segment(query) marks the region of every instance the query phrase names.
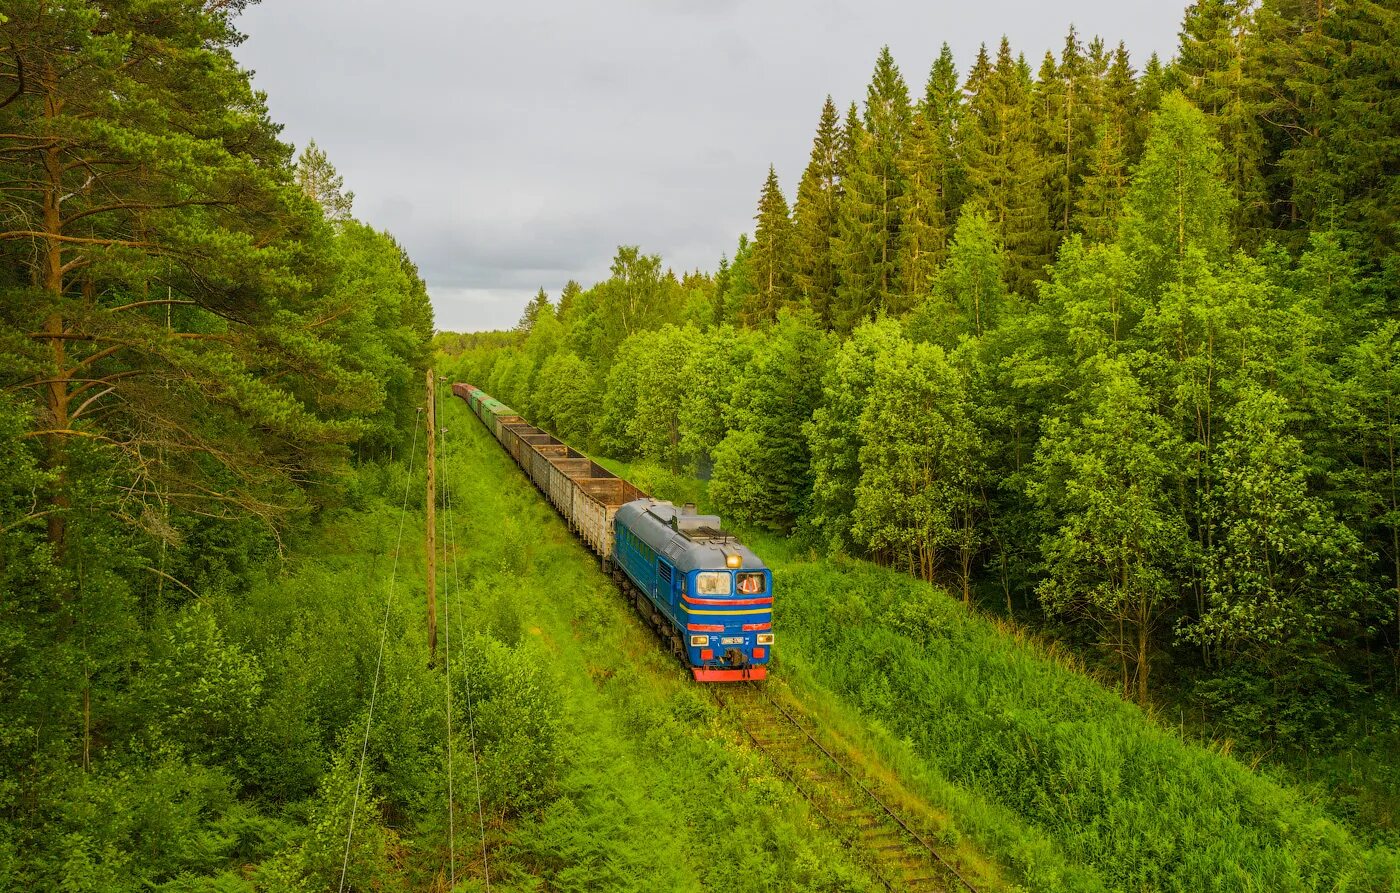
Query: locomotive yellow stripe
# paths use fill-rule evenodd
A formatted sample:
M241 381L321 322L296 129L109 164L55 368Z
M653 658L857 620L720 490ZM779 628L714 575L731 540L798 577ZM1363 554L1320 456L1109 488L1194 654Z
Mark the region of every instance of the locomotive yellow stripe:
M765 608L750 610L728 611L712 611L700 610L689 608L683 608L687 613L693 615L715 615L724 616L743 615L766 614L771 613L772 608Z

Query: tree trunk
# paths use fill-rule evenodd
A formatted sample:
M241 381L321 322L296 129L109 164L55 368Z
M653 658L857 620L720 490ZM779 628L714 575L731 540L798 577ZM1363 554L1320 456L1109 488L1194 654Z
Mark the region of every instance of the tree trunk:
M1145 596L1140 603L1140 611L1137 627L1137 700L1139 705L1145 708L1148 703L1148 686L1150 665L1149 660L1149 635L1146 603Z
M44 323L44 333L48 338L53 366L45 395L50 433L46 437L47 469L55 475L50 498L53 510L47 520L47 536L56 561L61 561L65 549L68 500L66 485L64 438L70 423L69 401L64 336L65 322L61 307L64 290L63 224L61 210L63 198L63 162L58 145L54 144L45 151L44 164L46 179L43 198L44 260L42 288L51 296L52 308ZM50 67L46 81L50 89L45 102L45 117L51 120L58 116L63 103L55 96L56 76Z

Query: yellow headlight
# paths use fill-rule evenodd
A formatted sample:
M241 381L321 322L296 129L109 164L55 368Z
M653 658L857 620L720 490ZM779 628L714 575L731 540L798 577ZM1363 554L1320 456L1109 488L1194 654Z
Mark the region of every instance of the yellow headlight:
M730 568L738 568L742 566L742 556L735 554L726 555L726 566Z
M761 633L756 636L756 643L760 645L773 645L774 637L772 633Z

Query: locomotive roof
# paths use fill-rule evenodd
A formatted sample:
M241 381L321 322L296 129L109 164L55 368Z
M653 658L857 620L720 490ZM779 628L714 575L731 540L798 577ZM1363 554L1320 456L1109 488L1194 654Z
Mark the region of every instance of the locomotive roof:
M618 509L616 518L654 550L683 572L711 569L726 569L726 557L737 554L741 559L740 569L765 569L765 565L751 550L722 529L719 516L697 514L690 505L680 508L667 501L644 498L627 503Z

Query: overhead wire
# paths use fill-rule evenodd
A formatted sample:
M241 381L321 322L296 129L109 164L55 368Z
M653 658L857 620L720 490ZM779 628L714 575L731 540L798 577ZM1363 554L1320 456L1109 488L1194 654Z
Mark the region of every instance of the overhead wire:
M479 757L475 728L470 666L464 662L464 691L469 723L469 739L471 744L473 775L477 804L485 889L489 892L491 884L486 832L484 825L484 811L479 768ZM444 511L446 525L445 540L450 538L453 556L457 555L457 544L451 472L452 466L448 461L449 449L445 419L442 428L443 436L442 463L447 470L443 477ZM461 614L460 579L458 564L454 559L451 566L450 578L457 597L455 602L459 628L459 633L462 626ZM464 652L467 647L465 641L460 647Z
M410 462L405 482L393 561L386 591L374 676L368 708L347 836L338 888L339 893L344 892L360 794L362 789L365 765L374 709L380 680L387 630L400 555L409 494L416 462L416 444L419 425L415 419L414 434L410 451ZM417 415L422 415L423 409L418 408Z
M451 615L450 586L443 586L444 658L446 709L447 802L449 829L449 891L456 887L454 775L453 735L452 730L453 706L451 664ZM434 408L433 418L437 420L444 451L439 459L440 466L447 467L447 454L446 424L438 412L437 389L433 389ZM449 552L448 534L443 537L442 547L443 565L447 568ZM442 484L445 510L450 489L448 481L444 478ZM444 520L447 531L451 531L451 518L445 514ZM451 566L455 569L455 545L451 553L454 560Z

